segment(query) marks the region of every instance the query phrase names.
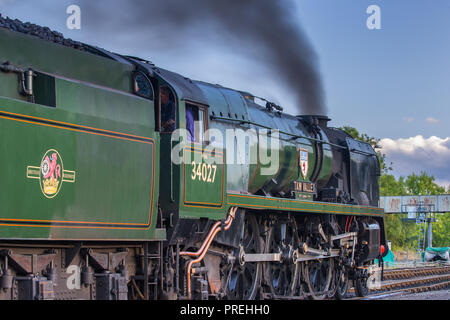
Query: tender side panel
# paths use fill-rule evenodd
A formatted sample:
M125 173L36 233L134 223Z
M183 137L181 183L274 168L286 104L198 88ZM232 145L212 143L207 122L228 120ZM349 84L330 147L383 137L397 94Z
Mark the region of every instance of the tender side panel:
M87 82L92 83L123 91L131 91L131 83L129 74L134 70L133 65L120 63L111 59L67 47L54 43L48 41L44 41L37 37L27 35L0 28L0 42L1 46L0 55L0 64L8 61L12 64L24 68L33 68L33 69ZM6 92L2 89L0 89L1 96L10 96L11 91ZM17 87L14 87L14 92L17 92Z
M3 138L0 147L1 162L0 171L1 182L0 189L0 227L2 238L81 239L141 239L164 238L163 232L155 233L158 191L158 160L159 140L153 131L153 103L131 95L56 78L57 107L49 107L0 97L0 134Z

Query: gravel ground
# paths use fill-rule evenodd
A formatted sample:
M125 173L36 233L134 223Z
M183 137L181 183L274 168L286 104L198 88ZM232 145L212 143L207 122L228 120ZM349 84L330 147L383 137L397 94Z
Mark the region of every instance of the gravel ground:
M405 294L389 296L376 300L450 300L450 290L441 290L439 291L435 291L425 292L413 294Z

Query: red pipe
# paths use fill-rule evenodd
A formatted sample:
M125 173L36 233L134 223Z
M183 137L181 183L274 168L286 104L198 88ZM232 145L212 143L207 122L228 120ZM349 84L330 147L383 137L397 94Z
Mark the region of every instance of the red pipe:
M219 221L214 224L209 233L205 239L200 249L196 252L190 252L186 251L180 252L180 255L185 256L197 257L198 256L202 253L206 244L211 236L214 232L221 224L221 222ZM224 223L227 224L229 223L232 218L230 213L230 215Z
M208 240L211 236L217 227L220 226L221 222L219 221L214 224L209 233L205 239L200 249L196 252L190 252L186 251L180 252L180 255L183 256L187 256L196 257L202 253L206 244Z
M187 284L188 298L191 299L191 269L193 264L201 262L206 254L213 240L216 235L221 229L220 222L217 222L212 228L200 249L196 252L180 252L180 255L199 256L197 259L190 261L187 267ZM224 224L225 224L224 229L225 231L229 229L235 217L235 214L237 210L237 207L232 207L228 217Z

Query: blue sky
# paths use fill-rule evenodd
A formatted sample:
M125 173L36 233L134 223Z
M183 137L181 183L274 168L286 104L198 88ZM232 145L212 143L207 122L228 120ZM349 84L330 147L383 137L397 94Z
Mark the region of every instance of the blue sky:
M348 123L376 137L402 138L421 134L425 136L437 135L441 137L448 136L450 132L446 119L450 121L450 1L401 0L379 1L320 0L318 1L299 1L299 13L304 26L320 57L330 115L338 123ZM381 10L382 30L367 30L366 25L366 8L371 4L378 4ZM441 119L440 123L428 123L426 118Z
M328 116L333 120L330 125L337 126L350 125L367 134L384 140L388 160L394 161L394 175L405 175L425 169L444 185L450 184L450 126L450 0L370 0L296 0L298 21L310 40L319 58L320 72L323 78ZM65 11L68 5L77 4L76 0L44 1L14 0L0 0L0 13L24 21L30 21L62 32L65 36L114 51L146 58L163 67L195 79L216 83L241 90L245 90L272 100L284 106L287 112L296 113L292 94L273 76L273 71L266 68L254 59L237 54L218 39L195 37L196 32L187 32L184 47L161 44L156 34L141 34L137 28L131 33L116 32L100 33L89 27L88 21L83 21L83 6L82 11L82 29L71 31L66 28L67 15ZM370 30L366 27L367 7L374 4L381 8L381 30ZM120 19L120 8L110 8L105 0L105 10L110 13L112 19Z

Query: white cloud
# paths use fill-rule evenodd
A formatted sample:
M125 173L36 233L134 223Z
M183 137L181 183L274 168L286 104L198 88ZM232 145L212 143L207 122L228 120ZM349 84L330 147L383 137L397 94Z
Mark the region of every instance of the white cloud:
M386 154L388 163L393 162L394 175L399 176L407 176L414 172L417 174L423 171L434 176L438 184L448 186L450 179L450 137L445 138L441 138L434 136L428 138L418 135L418 136L402 139L395 140L387 138L380 140L381 152Z
M427 123L434 124L440 123L440 120L432 117L427 117L426 120Z
M445 154L450 156L450 137L445 138L441 138L434 136L428 138L418 135L418 136L405 139L400 139L394 140L387 138L380 140L380 143L383 148L383 152L392 153L401 153L410 154L415 153L419 151L427 153L432 153Z

